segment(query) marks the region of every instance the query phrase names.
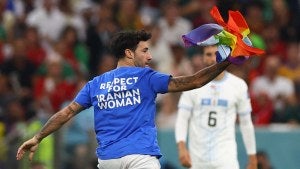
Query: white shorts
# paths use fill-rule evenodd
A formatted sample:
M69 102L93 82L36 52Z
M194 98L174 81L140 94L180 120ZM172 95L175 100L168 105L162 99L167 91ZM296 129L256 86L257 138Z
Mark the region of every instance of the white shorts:
M117 159L113 159L105 160L98 159L98 166L96 166L100 169L159 169L161 168L159 160L154 156L146 155L141 155L135 154L133 155L128 155Z
M239 165L238 162L232 161L228 161L224 163L213 162L203 163L196 163L198 162L192 163L192 167L189 169L239 169Z

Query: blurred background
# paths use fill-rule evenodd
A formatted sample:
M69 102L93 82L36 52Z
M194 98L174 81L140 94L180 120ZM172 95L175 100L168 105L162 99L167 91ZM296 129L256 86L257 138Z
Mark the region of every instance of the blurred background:
M27 159L16 161L15 156L19 145L39 131L48 118L73 99L77 91L91 78L115 67L117 62L107 49L108 43L112 35L119 30L138 29L144 29L152 33L150 51L153 56L152 67L159 71L171 74L175 76L190 74L202 68L201 55L200 50L196 48L185 48L181 39L182 35L203 24L213 22L209 12L213 6L217 5L223 17L227 18L227 10L239 10L245 17L251 31L249 36L254 46L266 50L266 55L258 57L253 57L242 66L230 66L228 70L246 81L249 86L253 109L252 116L255 126L258 155L258 159L261 169L300 169L300 41L300 0L160 0L22 0L0 0L0 169L96 169L97 160L95 154L96 145L93 128L93 112L91 108L81 113L67 124L59 131L44 139L35 155L33 162L29 163ZM176 145L174 135L174 127L180 93L159 95L157 99L157 125L159 130L158 137L161 148L164 155L161 159L162 169L169 169L181 168L178 161ZM241 168L245 168L247 159L239 131L237 127L237 138L240 164Z

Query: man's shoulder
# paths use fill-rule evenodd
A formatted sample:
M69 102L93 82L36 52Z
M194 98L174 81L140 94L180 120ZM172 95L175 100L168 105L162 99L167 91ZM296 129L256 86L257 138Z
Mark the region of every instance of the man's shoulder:
M93 78L91 81L103 80L104 79L119 78L123 77L124 78L132 76L139 76L144 75L150 73L148 74L155 73L159 73L159 72L149 67L141 68L143 67L133 67L127 66L129 67L120 67L106 72L101 74L94 77Z
M231 80L235 81L239 83L245 83L246 81L242 78L232 73L228 72L227 71L228 78Z
M245 80L242 78L236 75L231 73L227 73L227 77L228 81L227 79L228 83L229 83L238 88L243 87L244 87L248 86Z

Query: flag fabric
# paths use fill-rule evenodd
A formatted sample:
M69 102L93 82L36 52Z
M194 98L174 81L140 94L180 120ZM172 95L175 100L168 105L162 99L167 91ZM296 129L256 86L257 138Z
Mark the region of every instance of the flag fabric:
M264 51L258 48L252 47L252 43L248 37L250 30L246 21L242 15L239 11L229 11L229 16L227 24L223 19L219 12L218 8L215 6L211 9L210 14L216 23L205 24L198 27L194 29L185 35L181 36L184 42L186 47L189 47L197 45L199 46L214 45L214 44L221 45L229 46L231 51L230 54L232 57L243 56L247 56L260 55L264 54Z
M218 43L218 40L214 38L214 35L221 33L223 31L223 27L222 27L217 24L205 24L193 30L187 34L182 36L184 42L186 47L189 47L197 45L207 45L211 44L209 43L211 40L212 44L214 44ZM206 44L207 43L209 44Z

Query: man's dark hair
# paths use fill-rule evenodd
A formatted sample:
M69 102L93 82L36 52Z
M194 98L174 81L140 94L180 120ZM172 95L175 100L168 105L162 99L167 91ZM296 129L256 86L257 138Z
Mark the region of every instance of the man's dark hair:
M150 39L151 37L151 33L149 33L143 30L139 30L141 31L122 31L117 33L112 39L110 43L110 49L112 54L117 58L121 58L125 56L125 50L128 49L132 50L134 51L137 47L138 43L141 41L146 41Z

